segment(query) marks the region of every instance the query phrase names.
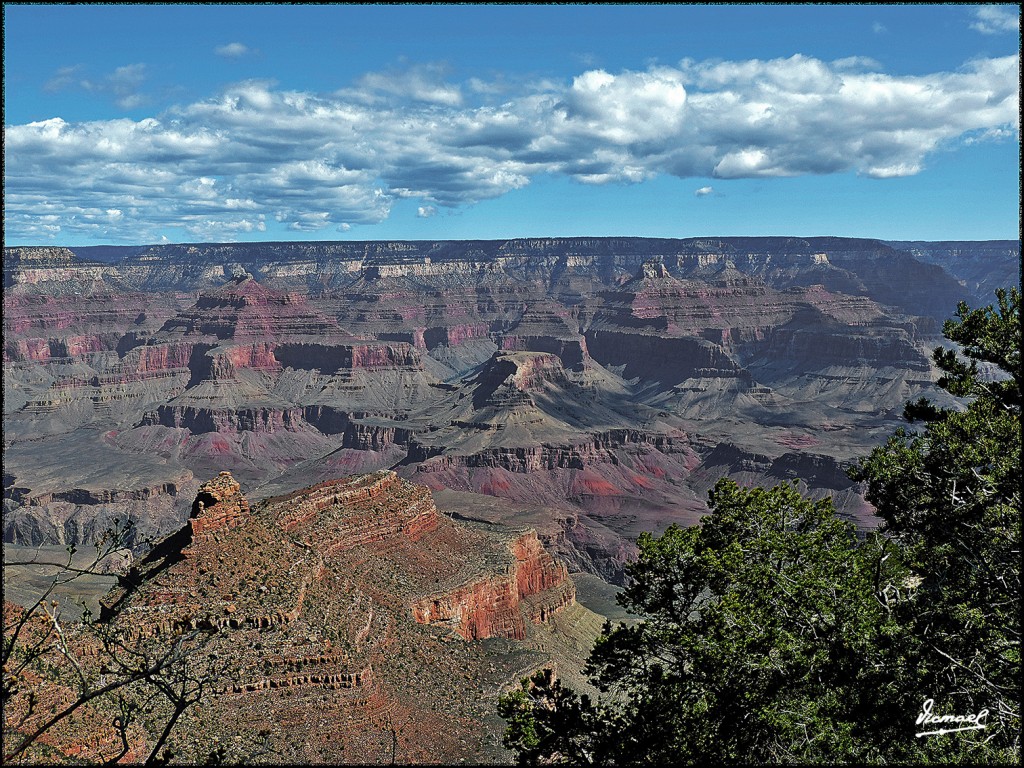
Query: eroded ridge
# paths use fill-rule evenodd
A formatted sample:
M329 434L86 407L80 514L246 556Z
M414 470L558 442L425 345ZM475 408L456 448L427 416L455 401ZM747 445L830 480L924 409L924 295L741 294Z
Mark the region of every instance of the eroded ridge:
M312 487L265 503L265 509L285 532L299 535L300 540L327 555L401 534L415 540L428 531L435 529L438 523L437 511L428 489L405 482L392 471L381 471L358 477L324 482Z
M374 622L372 602L356 585L342 578L323 553L286 537L265 508L252 509L238 482L226 471L199 487L189 521L184 529L160 542L104 600L106 618L112 618L127 642L201 632L218 634L218 642L228 643L231 673L220 681L218 690L235 694L309 686L330 689L356 689L372 684L371 665L359 632ZM336 623L328 625L323 612L332 613Z
M412 608L415 619L424 624L446 624L466 640L501 637L523 640L526 636L525 620L545 622L553 613L575 601L575 588L564 565L545 551L534 530L529 530L507 543L513 560L504 573L486 575L463 584L445 593L424 598L414 603Z

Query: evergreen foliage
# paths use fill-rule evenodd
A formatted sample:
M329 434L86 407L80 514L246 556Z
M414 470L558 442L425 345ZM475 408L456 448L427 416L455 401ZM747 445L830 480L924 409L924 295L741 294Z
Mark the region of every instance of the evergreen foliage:
M901 546L920 586L916 598L900 608L905 633L917 644L918 688L954 713L989 708L989 727L984 730L985 754L1019 760L1020 701L1021 383L1019 289L997 291L997 306L974 310L961 303L955 319L945 322L944 335L961 346L966 362L952 350L937 348L933 358L943 373L938 385L959 397L972 398L962 410L938 409L926 402L909 406L907 416L924 420L924 432L914 435L902 429L861 463L853 476L868 483L867 499L873 503L888 535Z

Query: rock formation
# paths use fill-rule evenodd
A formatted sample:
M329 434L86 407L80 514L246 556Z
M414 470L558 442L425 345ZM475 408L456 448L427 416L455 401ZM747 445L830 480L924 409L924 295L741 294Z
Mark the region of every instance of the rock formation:
M545 656L525 649L583 616L564 566L620 582L638 533L699 520L708 490L723 474L757 485L796 480L814 497L826 495L863 528L873 525L870 507L843 470L898 427L904 401L936 393L928 353L959 300L988 304L994 285L1019 282L1019 243L901 243L827 238L537 238L501 241L218 244L81 248L4 248L4 540L20 544L89 544L113 524L133 523L136 563L107 601L106 618L144 649L174 637L211 638L219 683L213 719L193 721L190 733L215 720L236 758L258 754L273 762L397 762L502 759L496 729L481 728L498 689ZM106 737L79 741L78 757L98 760ZM210 752L186 740L178 744L185 761L205 762ZM144 735L128 755L145 759ZM172 534L150 550L147 537ZM241 487L265 501L249 505Z
M241 492L240 484L231 477L230 472L224 471L216 478L200 486L189 521L192 544L197 547L220 534L245 523L250 513L248 501Z
M423 599L413 605L413 615L417 621L426 624L447 624L461 636L470 640L499 636L522 640L526 635L524 617L537 622L546 620L558 610L572 603L575 597L575 590L564 565L554 560L544 549L535 532L531 531L515 538L508 545L515 559L505 574L485 577L459 587L448 593Z

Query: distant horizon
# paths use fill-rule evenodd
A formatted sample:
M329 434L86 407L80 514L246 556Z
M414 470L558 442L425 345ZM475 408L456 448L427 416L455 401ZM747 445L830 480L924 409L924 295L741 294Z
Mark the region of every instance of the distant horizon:
M831 232L824 236L931 242L1012 239L1020 236L1020 15L1018 5L949 4L385 5L73 5L4 3L4 241L6 245L252 242L470 240L546 237L703 237L692 231L733 231L733 237L795 237L789 231Z
M438 242L501 242L519 240L571 240L576 239L637 240L671 240L688 241L692 240L779 239L813 240L826 239L875 241L883 243L898 242L917 242L940 243L946 242L969 243L987 243L996 242L1021 243L1021 238L943 238L939 239L917 238L885 238L865 236L827 235L739 235L711 234L671 237L640 235L531 235L510 237L436 238L376 238L354 239L260 240L224 241L208 240L204 241L116 243L80 243L61 245L49 243L34 243L4 244L4 248L65 248L72 250L79 248L113 248L126 249L137 248L218 245L240 246L253 245L267 246L282 245L294 246L324 244L355 245L366 243L393 242L423 243Z

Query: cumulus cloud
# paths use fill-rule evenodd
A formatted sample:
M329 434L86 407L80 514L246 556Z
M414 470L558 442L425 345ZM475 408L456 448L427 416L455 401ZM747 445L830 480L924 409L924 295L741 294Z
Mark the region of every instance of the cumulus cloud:
M427 65L363 77L354 87L326 94L285 90L268 81L238 82L213 96L140 120L121 119L74 123L58 118L4 128L6 224L9 237L40 240L61 233L108 239L154 240L170 226L206 239L230 239L277 222L298 232L313 232L379 223L388 217L395 198L415 199L419 217L501 196L541 175L562 175L587 184L634 184L664 173L683 178L726 179L854 172L878 179L922 173L932 152L959 144L1019 138L1019 57L978 59L955 71L909 76L886 74L875 60L854 57L831 62L799 55L781 59L701 62L689 60L639 71L586 70L568 82L500 83L500 88L447 82L444 67ZM108 88L141 82L145 69L137 64L111 73ZM57 71L53 88L82 81L81 71Z
M975 10L975 21L970 25L972 29L990 35L1008 33L1019 33L1020 27L1020 15L1018 7L1006 5L984 5Z
M713 187L709 186L704 186L699 188L694 191L694 195L698 197L702 197L706 196L711 195L714 191Z
M239 58L246 55L250 49L242 43L238 42L232 42L215 48L215 53L219 56L227 58Z
M563 131L570 136L589 136L614 145L627 145L654 139L664 135L677 133L682 125L686 100L686 91L681 82L681 73L675 70L663 69L652 72L639 73L629 72L618 75L609 74L603 70L591 70L575 78L572 85L556 108L556 114L563 118Z

